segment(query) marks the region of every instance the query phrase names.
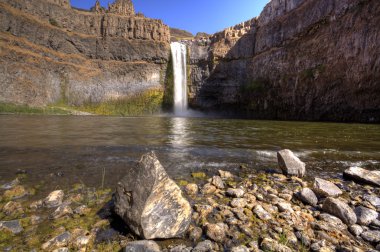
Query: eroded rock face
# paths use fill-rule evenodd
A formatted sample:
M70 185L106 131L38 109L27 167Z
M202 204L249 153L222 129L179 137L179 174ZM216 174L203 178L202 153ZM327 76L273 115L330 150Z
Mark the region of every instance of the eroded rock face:
M380 93L380 86L376 84L380 74L374 70L380 68L380 50L376 42L380 32L379 26L380 18L377 13L380 3L375 0L366 1L362 0L271 0L258 17L213 35L209 46L205 48L201 44L202 51L207 52L207 59L203 60L204 54L199 55L199 61L193 60L191 89L195 94L189 104L206 109L227 112L255 118L280 119L292 119L380 122L380 97L376 94ZM347 41L355 41L351 46Z
M356 181L373 185L378 186L380 187L380 171L371 171L358 167L350 167L350 168L344 171L344 177L355 180Z
M0 59L0 89L5 91L0 93L0 102L23 104L34 106L44 106L62 101L71 106L80 106L85 103L95 104L123 100L152 91L163 92L162 82L165 78L165 71L169 56L169 29L162 21L134 15L124 15L109 12L105 13L87 12L76 10L64 5L65 0L0 0L0 49L3 53Z
M184 234L188 229L191 219L191 207L188 201L183 197L180 189L173 180L170 179L154 153L153 152L143 155L139 163L136 167L126 167L126 175L118 184L116 192L115 207L116 212L136 234L146 239L153 239L178 237Z
M296 156L295 156L293 152L287 149L278 152L277 155L278 161L278 165L285 175L295 176L302 177L304 176L306 172L305 163L304 163Z

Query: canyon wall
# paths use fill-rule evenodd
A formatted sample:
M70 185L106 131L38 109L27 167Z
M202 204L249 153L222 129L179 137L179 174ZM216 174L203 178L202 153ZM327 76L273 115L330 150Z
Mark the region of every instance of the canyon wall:
M258 17L213 35L208 41L194 41L189 44L191 69L190 102L193 107L253 118L295 120L355 121L360 122L380 122L380 26L380 2L376 0L272 0Z
M121 100L140 95L146 92L153 90L163 93L166 68L169 57L169 47L170 35L169 28L159 20L146 18L141 15L135 15L130 0L118 0L107 10L99 12L73 9L68 0L0 0L0 90L0 102L41 106L63 103L70 106L80 106L84 104Z

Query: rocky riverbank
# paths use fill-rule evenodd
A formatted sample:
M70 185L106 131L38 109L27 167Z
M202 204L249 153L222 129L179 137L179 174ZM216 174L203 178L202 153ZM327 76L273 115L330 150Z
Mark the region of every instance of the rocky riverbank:
M151 174L142 173L141 178L147 178L144 188L137 188L133 186L145 181L131 180L139 177L130 171L122 181L113 197L111 190L89 188L81 184L74 185L68 190L57 190L36 199L37 186L33 188L26 186L27 177L22 174L12 181L2 186L0 225L0 248L5 251L118 251L123 248L128 251L210 251L375 251L380 249L380 175L378 171L369 171L355 167L350 168L338 179L329 179L302 177L307 171L307 166L290 151L278 152L279 168L277 172L257 172L242 165L239 172L235 174L220 169L210 176L202 172L191 173L187 180L176 181L179 186L172 183L159 163L154 157L145 156L138 167L142 170L147 170ZM181 202L174 211L186 221L177 227L185 227L187 231L180 230L172 233L175 238L152 241L143 240L132 233L128 227L147 227L147 222L132 223L134 216L130 215L122 220L114 211L121 213L119 195L125 195L123 207L131 209L144 199L148 202L139 214L150 220L149 216L154 214L158 211L148 211L158 205L169 210L175 201ZM176 219L164 223L166 230L174 230ZM174 216L173 210L160 212L156 219L166 215ZM172 200L166 201L165 192L177 192L169 195ZM190 203L191 209L187 209L186 200ZM146 237L149 233L147 229L143 229ZM188 217L191 222L186 224ZM191 213L189 217L185 213Z

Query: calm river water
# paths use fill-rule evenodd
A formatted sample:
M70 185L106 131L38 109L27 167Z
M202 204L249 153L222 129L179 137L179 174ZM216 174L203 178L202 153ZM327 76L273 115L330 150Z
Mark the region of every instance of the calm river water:
M380 125L291 122L241 120L193 118L147 117L130 118L79 116L18 116L2 115L0 119L0 182L5 183L15 178L18 169L27 171L28 183L44 182L46 190L66 187L75 183L83 183L90 186L101 186L103 169L105 169L105 185L112 187L123 176L125 167L133 165L143 153L154 150L171 177L176 179L189 178L191 172L201 170L213 175L220 169L238 171L241 164L245 164L251 169L277 169L276 151L285 148L293 150L307 165L309 175L330 176L340 176L343 170L351 166L360 166L372 169L380 169Z

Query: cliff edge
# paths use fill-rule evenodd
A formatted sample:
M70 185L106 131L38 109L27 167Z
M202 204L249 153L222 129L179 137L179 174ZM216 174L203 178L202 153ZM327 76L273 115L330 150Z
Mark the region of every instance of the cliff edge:
M36 106L59 105L66 106L90 106L91 104L114 103L120 104L129 99L143 96L149 100L150 94L154 93L154 99L161 100L163 93L163 81L169 56L169 47L170 35L169 28L160 20L150 19L134 12L133 5L130 0L118 0L107 9L100 7L99 2L89 11L75 9L71 7L69 0L0 0L0 90L0 102ZM141 100L141 105L148 102Z
M380 48L378 42L380 35L380 1L374 0L271 0L258 17L213 35L208 43L194 41L190 46L191 81L190 89L192 106L242 116L265 119L335 121L380 122Z

